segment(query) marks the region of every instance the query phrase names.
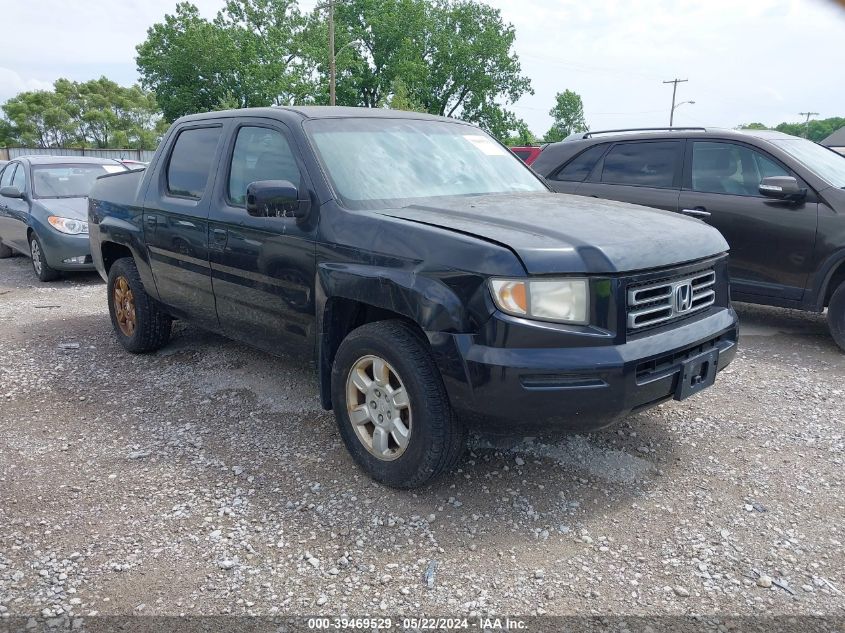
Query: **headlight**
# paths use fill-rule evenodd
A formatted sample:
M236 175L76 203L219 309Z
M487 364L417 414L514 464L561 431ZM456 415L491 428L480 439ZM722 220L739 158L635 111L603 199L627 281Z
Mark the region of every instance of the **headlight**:
M508 314L551 321L584 324L588 322L588 284L586 279L523 280L515 279L490 279L490 286L494 300L499 309Z
M88 224L86 221L82 221L54 216L49 216L48 221L52 227L63 233L75 235L88 233Z

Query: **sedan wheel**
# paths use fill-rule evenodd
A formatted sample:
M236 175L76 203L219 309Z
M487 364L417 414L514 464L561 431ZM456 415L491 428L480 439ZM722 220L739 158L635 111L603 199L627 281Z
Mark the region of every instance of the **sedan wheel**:
M366 355L357 360L350 369L346 384L347 395L346 402L348 415L358 439L370 453L380 460L387 461L395 460L403 454L408 446L412 430L412 413L407 392L400 376L388 362L378 356Z
M59 275L59 272L50 267L45 258L43 249L37 237L33 235L30 242L31 257L33 268L40 281L47 282L57 279Z

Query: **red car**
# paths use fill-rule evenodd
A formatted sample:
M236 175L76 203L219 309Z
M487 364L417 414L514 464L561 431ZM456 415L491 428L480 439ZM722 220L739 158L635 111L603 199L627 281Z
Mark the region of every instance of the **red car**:
M540 146L518 146L510 148L513 153L528 165L532 164L544 149L545 145Z

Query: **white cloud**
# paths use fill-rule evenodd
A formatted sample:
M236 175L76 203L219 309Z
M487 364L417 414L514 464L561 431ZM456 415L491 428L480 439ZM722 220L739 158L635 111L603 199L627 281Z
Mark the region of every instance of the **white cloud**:
M31 78L25 79L15 71L4 67L0 67L0 103L4 102L8 99L23 91L40 90L51 89L51 83Z

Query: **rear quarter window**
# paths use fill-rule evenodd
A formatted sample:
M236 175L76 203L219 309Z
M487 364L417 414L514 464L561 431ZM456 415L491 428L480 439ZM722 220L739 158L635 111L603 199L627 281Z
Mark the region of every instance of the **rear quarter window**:
M607 144L601 144L589 148L576 156L563 166L552 178L553 180L575 182L583 182L589 175L607 148Z

